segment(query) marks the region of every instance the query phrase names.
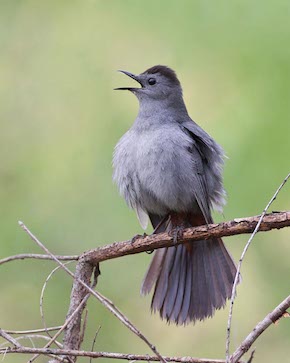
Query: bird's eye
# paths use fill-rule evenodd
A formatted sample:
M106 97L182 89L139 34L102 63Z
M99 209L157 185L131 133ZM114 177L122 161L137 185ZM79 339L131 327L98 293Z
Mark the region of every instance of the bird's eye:
M156 83L156 79L154 78L149 78L148 81L149 86L150 85L154 85Z

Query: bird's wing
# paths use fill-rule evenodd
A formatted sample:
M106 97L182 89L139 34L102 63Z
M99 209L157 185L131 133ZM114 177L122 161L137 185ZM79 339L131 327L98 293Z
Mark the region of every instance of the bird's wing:
M210 198L206 170L205 170L208 163L209 162L207 152L211 145L209 138L210 138L202 129L194 127L196 125L192 122L186 122L182 124L182 128L185 133L191 137L192 141L191 149L188 151L191 153L192 165L192 176L194 188L195 197L207 223L211 223L210 202ZM203 132L209 137L203 137Z
M203 153L203 154L207 154L207 150L209 152L215 152L217 153L219 157L223 155L223 151L221 147L213 140L211 136L206 133L200 126L193 121L194 120L189 119L189 120L181 123L182 128L192 137L194 141L196 141Z
M226 194L223 188L222 173L224 161L226 157L222 148L218 143L199 126L193 121L189 119L181 123L181 126L186 133L194 140L203 159L205 185L207 186L208 194L208 199L210 207L214 207L217 211L222 212L223 205L225 204L225 200Z

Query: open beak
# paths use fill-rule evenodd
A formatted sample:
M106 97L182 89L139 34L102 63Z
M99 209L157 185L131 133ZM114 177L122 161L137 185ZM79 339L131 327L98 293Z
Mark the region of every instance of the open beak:
M141 85L141 88L142 88L143 86L140 80L139 81L139 77L129 72L121 70L119 70L119 72L123 73L136 81ZM140 89L140 88L128 87L121 87L119 88L114 88L114 90L124 90L135 91L139 89Z

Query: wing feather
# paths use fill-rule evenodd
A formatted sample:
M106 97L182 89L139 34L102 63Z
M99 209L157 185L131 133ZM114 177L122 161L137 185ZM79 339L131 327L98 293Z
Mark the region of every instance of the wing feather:
M210 223L211 216L210 213L210 208L214 205L217 210L221 211L222 207L225 203L225 192L223 188L222 177L222 169L225 156L222 148L202 129L193 121L189 120L181 124L183 131L190 136L193 142L192 145L192 157L194 173L193 174L193 179L196 190L195 191L195 196L201 210L205 218L207 223Z

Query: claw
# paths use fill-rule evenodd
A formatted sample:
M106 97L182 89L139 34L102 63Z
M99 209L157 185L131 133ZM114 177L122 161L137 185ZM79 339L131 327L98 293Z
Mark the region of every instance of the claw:
M145 232L143 235L137 234L134 236L133 237L130 242L133 244L137 241L136 240L140 239L138 238L143 238L147 237L147 235Z
M144 251L148 254L151 254L155 251L153 250L149 250L151 251Z
M176 226L176 227L172 229L169 233L169 235L173 237L173 244L175 245L179 242L177 241L183 237L184 228L181 226Z

